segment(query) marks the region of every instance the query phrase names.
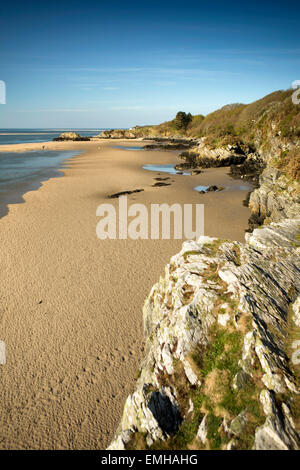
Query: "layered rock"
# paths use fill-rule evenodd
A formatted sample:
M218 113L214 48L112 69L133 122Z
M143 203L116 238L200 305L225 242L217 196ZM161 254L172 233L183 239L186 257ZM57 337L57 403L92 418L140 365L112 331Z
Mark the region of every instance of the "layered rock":
M166 268L165 275L152 289L143 309L146 340L146 356L142 364L135 392L128 397L118 431L109 449L128 449L132 448L171 449L185 448L200 449L300 449L299 431L300 415L299 365L295 357L295 342L300 334L300 263L299 232L300 216L257 229L251 234L247 234L245 244L206 237L184 243L181 251L172 258Z
M186 152L182 152L180 156L183 159L188 162L194 167L200 167L204 168L213 167L221 167L241 164L246 161L247 155L246 151L242 149L239 145L227 145L223 147L211 148L206 145L205 139L201 138L203 139L199 139L197 145L190 150Z
M230 167L230 174L235 178L239 178L244 179L253 183L258 186L259 182L259 178L262 172L266 166L265 162L255 153L248 154L246 159L243 163L239 164L232 164Z
M261 174L259 180L259 188L257 189L251 194L249 204L252 214L250 220L250 224L261 224L264 220L266 223L272 221L277 222L286 218L293 218L300 214L300 191L298 181L292 181L279 170L269 165Z

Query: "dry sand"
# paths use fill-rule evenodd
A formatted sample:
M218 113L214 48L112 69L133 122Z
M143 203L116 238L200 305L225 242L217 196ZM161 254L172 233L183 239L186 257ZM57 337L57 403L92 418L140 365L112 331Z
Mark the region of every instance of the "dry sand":
M205 234L242 240L250 211L241 204L247 192L234 190L202 195L190 189L199 184L234 185L241 184L226 175L228 169L210 169L197 176L172 176L172 185L165 187L151 187L157 174L140 169L143 164L175 163L178 159L174 153L156 151L144 152L120 150L110 147L121 142L95 142L26 144L17 146L19 151L37 149L45 145L50 149L88 149L84 153L72 159L62 177L48 180L39 190L25 194L25 204L11 205L9 214L0 220L1 247L0 308L0 339L5 340L7 351L7 364L0 367L0 448L5 449L88 449L105 448L113 436L120 418L126 396L133 390L139 363L143 353L142 305L152 286L158 279L170 257L180 249L182 241L176 240L99 240L96 236L96 207L103 202L118 204L118 199L107 201L107 195L123 190L144 188L144 192L130 195L128 200L147 204L154 202L205 203ZM15 146L1 146L2 151L17 150Z

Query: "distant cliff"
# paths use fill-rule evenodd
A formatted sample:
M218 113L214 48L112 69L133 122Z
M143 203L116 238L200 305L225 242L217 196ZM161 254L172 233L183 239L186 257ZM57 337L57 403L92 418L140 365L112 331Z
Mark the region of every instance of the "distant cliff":
M97 138L153 139L157 146L168 149L172 147L186 149L182 155L183 159L199 166L227 166L231 164L239 165L246 159L262 170L259 162L263 162L280 170L290 178L300 180L300 105L293 104L292 97L292 90L274 92L261 99L247 105L243 104L228 105L205 116L200 115L192 116L188 113L185 120L178 120L178 115L185 114L178 112L175 119L158 125L150 126L137 126L128 130L118 130L103 131Z
M205 116L201 115L190 116L189 121L178 122L177 115L173 120L165 122L161 124L148 126L136 126L128 130L121 130L124 132L128 132L133 136L138 138L149 137L180 137L194 138L209 137L208 141L212 145L217 145L221 142L230 143L235 140L239 140L252 145L253 147L266 142L265 150L268 150L268 134L271 133L273 137L277 134L282 138L290 139L300 137L300 122L299 113L300 105L297 105L292 102L292 90L276 91L250 104L237 104L227 105ZM120 130L111 130L102 132L102 137L109 137L109 135Z

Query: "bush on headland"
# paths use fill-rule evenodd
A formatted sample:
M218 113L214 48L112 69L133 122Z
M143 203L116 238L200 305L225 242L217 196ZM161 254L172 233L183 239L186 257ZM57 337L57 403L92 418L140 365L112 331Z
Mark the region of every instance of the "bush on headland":
M174 127L178 130L186 130L186 129L188 125L192 120L192 116L191 113L187 113L180 111L179 111L176 116L174 120Z

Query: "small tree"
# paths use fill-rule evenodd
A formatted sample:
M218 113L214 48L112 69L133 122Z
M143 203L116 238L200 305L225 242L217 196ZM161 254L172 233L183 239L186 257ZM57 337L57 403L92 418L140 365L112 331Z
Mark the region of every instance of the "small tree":
M187 114L187 113L180 111L179 111L176 116L174 120L174 127L178 130L186 130L186 129L188 125L191 122L192 118L191 112Z

